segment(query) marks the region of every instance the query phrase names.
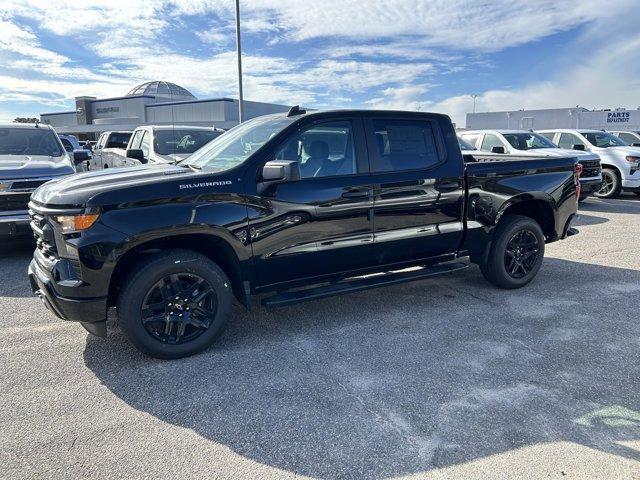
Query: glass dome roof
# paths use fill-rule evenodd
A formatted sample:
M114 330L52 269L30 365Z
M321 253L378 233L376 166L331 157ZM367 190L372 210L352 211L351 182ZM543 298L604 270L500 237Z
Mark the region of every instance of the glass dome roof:
M144 83L133 88L126 96L143 95L151 95L157 97L165 97L172 100L185 100L196 99L196 97L184 88L173 83L162 81L153 81Z

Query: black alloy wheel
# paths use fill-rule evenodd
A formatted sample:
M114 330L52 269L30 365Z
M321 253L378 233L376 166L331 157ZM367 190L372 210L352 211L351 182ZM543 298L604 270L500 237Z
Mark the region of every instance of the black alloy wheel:
M528 275L533 269L537 262L540 251L538 238L530 229L523 229L518 231L511 237L506 246L504 257L504 263L506 271L512 278L519 279Z
M163 343L177 345L193 341L201 335L210 327L216 316L217 306L217 297L215 291L207 281L196 274L188 273L167 275L154 284L145 296L141 310L141 319L146 331L153 337Z
M133 345L146 354L161 359L175 359L195 354L210 346L221 333L230 316L233 299L232 285L224 271L208 257L196 252L182 249L169 249L145 256L135 264L121 285L117 305L117 312L119 325Z

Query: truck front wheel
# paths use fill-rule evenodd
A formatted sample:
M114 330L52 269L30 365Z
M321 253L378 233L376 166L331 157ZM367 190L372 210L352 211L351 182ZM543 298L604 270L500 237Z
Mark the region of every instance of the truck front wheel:
M500 288L509 289L521 288L529 283L537 274L541 266L544 257L545 243L545 237L539 224L534 220L528 217L517 215L506 215L501 221L496 228L487 263L480 266L481 271L486 280Z
M599 198L618 198L622 190L622 183L619 175L617 171L611 168L602 168L602 174L603 182L601 188L593 194Z
M206 256L187 250L170 250L147 257L132 271L122 286L118 302L118 317L120 326L132 343L145 354L162 359L176 359L194 354L210 346L221 332L228 319L232 303L231 285L224 271Z

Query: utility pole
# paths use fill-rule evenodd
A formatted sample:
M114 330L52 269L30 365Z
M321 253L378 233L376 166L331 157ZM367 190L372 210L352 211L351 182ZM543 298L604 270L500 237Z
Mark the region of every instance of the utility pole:
M239 96L239 123L242 123L244 119L243 104L243 89L242 72L241 49L241 42L240 19L240 9L239 0L235 0L236 31L237 54L238 74Z
M476 94L472 94L470 95L473 99L473 112L475 115L476 111L476 98L480 95Z

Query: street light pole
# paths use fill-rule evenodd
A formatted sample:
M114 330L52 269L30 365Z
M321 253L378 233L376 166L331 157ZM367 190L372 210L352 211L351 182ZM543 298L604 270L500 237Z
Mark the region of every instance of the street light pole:
M239 0L235 0L236 31L237 54L238 74L239 96L239 123L242 123L244 119L243 104L243 89L242 72L241 49L241 42L240 19L240 11Z

